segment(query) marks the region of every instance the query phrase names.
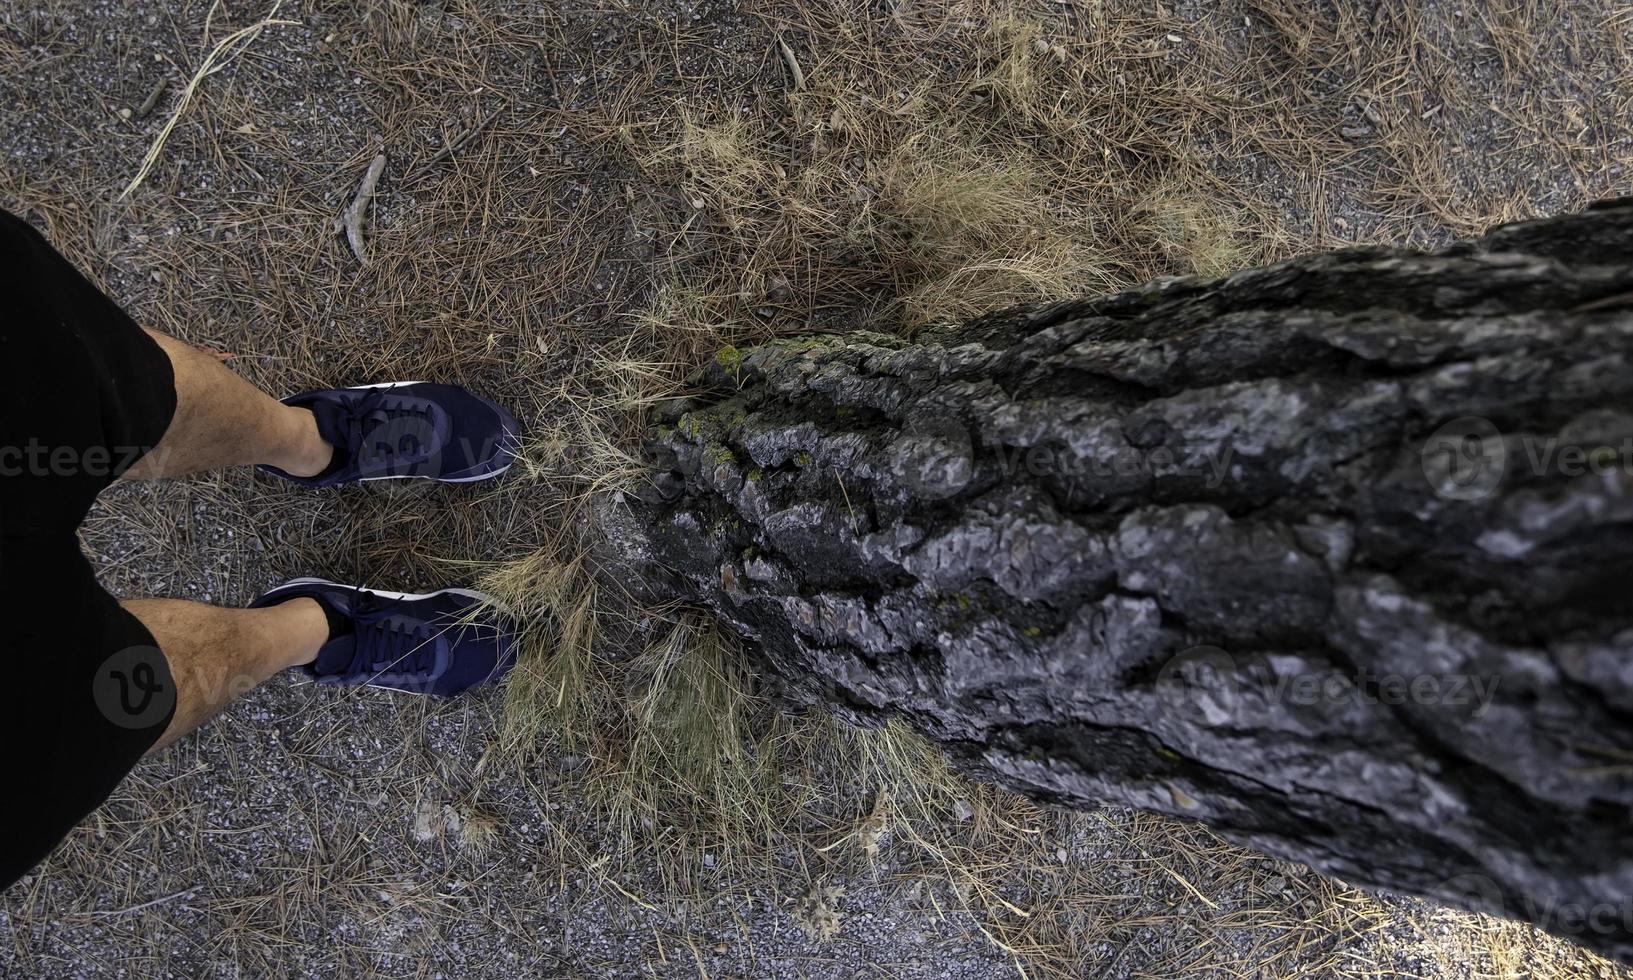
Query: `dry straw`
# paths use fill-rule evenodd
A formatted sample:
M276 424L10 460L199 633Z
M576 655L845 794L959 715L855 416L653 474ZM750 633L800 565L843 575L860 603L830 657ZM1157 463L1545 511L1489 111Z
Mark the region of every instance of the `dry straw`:
M173 111L146 153L137 173L120 193L118 200L124 200L143 182L162 153L165 143L187 109L201 81L207 76L224 67L245 50L248 46L266 27L285 25L298 26L300 22L276 17L283 0L276 0L266 17L255 23L231 33L214 47L187 83Z

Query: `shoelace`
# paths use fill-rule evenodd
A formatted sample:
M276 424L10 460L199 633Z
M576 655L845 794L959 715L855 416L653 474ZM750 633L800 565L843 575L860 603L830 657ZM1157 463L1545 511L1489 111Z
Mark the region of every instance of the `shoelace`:
M415 461L429 455L435 448L434 424L430 409L392 398L383 391L376 391L364 397L348 413L346 434L348 452L355 458L364 455L372 459L396 457ZM383 428L387 428L389 437L382 439L375 436ZM408 423L393 427L391 423Z
M428 629L385 620L357 623L356 646L352 668L352 672L385 673L422 673L434 668L436 650L434 638Z

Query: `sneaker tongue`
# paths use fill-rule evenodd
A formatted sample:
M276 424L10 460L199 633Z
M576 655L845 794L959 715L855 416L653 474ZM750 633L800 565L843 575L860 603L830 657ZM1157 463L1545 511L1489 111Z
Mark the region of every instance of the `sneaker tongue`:
M361 399L353 401L322 399L305 406L313 412L320 435L332 445L345 447L351 438L354 418L359 422L362 433L366 435L391 422L395 413L410 418L410 408L422 412L426 418L418 427L429 452L446 440L451 429L451 422L441 407L425 399L401 397L388 408L389 388L370 392Z
M347 423L347 414L340 404L326 399L320 399L305 406L313 413L320 436L332 446L343 451L348 442ZM342 453L336 452L337 457Z
M368 474L405 475L404 470L438 458L449 441L453 424L447 412L430 400L395 393L395 389L377 389L347 406L338 424L344 434L341 444L355 454L352 463Z
M305 406L313 413L320 437L334 449L330 464L322 471L310 478L315 481L323 481L351 464L351 455L348 448L347 416L341 406L327 400L320 399Z
M357 642L355 633L349 633L332 639L321 647L317 657L310 667L311 671L318 676L328 676L348 673L355 657Z
M423 461L439 451L444 441L435 426L435 422L408 415L392 417L386 411L377 409L359 417L359 430L363 456L390 458L399 464L411 461Z

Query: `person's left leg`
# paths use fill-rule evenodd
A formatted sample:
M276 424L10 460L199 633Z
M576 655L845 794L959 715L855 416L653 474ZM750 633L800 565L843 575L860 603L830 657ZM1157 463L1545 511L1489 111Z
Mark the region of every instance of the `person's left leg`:
M133 480L172 477L206 470L254 464L266 472L311 486L414 477L457 483L485 481L503 474L514 460L520 439L516 418L494 402L458 386L417 382L388 383L305 392L280 401L254 387L216 359L174 338L146 330L172 367L175 409L161 440L122 475Z
M168 335L147 329L147 334L163 349L173 368L177 408L160 442L123 474L128 479L164 478L240 465L265 464L302 478L316 475L329 465L335 448L321 438L313 411L284 404L245 381L217 359Z

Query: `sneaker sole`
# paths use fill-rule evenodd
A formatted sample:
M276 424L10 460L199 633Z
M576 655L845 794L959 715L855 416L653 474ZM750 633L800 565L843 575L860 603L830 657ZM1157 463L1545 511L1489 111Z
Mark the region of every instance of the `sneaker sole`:
M391 476L361 477L352 482L359 483L406 479L420 479L434 482L458 484L479 482L495 478L506 472L516 460L516 453L510 453L510 460L501 467L492 471L478 476L458 478L446 478L426 477L409 474ZM347 386L356 389L381 389L407 386L426 383L418 380ZM518 433L510 433L519 445L520 438Z
M319 577L301 577L289 580L268 593L295 586L320 585L365 592L382 597L399 600L419 600L446 594L458 595L480 601L498 608L502 608L493 597L475 590L460 588L448 588L434 591L430 593L408 593L351 585Z

